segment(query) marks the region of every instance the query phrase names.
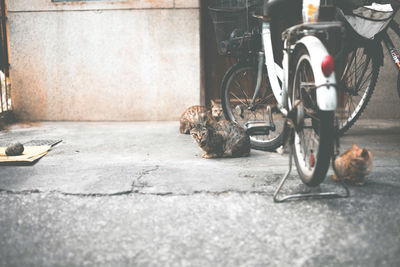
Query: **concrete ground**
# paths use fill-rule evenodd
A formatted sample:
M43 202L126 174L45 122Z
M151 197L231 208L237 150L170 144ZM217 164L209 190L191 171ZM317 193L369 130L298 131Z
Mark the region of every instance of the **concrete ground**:
M229 159L202 159L200 150L189 136L178 134L178 122L93 123L51 122L13 126L10 130L0 133L0 143L23 142L39 139L63 139L62 143L56 146L43 159L31 166L0 166L0 266L80 266L84 265L119 266L335 266L400 266L400 260L400 121L360 121L342 140L342 152L354 143L373 151L375 167L363 186L350 186L351 198L342 199L293 201L281 204L272 203L272 195L287 166L289 156L252 150L249 158ZM295 170L284 189L285 193L304 189ZM340 190L332 180L331 170L321 188L325 190Z

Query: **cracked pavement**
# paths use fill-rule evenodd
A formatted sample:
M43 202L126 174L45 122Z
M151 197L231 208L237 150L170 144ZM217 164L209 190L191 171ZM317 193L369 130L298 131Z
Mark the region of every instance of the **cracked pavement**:
M373 151L375 167L363 186L350 186L351 197L347 199L293 201L281 204L273 204L272 195L281 177L287 169L288 156L252 150L250 157L235 159L201 159L201 151L188 135L179 135L177 122L93 123L61 122L45 122L37 124L13 126L9 131L0 132L0 144L6 144L13 141L25 142L37 139L63 139L62 143L56 146L43 158L33 166L0 166L0 266L80 266L84 265L121 266L238 266L400 266L400 241L400 206L400 123L393 121L360 121L342 140L342 152L354 143ZM305 190L294 170L282 193ZM321 190L338 190L330 171Z

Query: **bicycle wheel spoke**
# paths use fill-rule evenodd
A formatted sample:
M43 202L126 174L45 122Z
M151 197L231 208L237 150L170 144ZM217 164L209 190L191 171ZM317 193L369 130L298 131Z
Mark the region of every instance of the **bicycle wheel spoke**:
M245 91L241 88L240 84L236 81L235 80L235 84L238 89L242 92L246 99L248 99L249 98Z
M350 72L353 74L357 76L360 72L360 71L365 72L369 66L369 61L368 63L362 64L358 66L354 66L354 69ZM351 78L351 76L347 76L345 77ZM353 79L356 80L358 79Z
M345 77L349 78L351 77L351 73L357 72L359 69L364 67L366 61L369 61L371 59L367 58L361 63L359 63L359 66L357 66L358 64L356 63L361 61L360 58L357 62L356 57L357 56L353 55L351 61L347 64L346 65L345 70L342 75L341 80L344 80ZM353 65L353 61L355 62ZM349 73L350 70L350 75ZM352 69L353 68L355 69Z
M372 73L368 74L367 78L363 80L365 81L362 82L362 84L360 84L359 88L364 88L364 85L369 81L372 76L373 73L371 72Z
M379 65L365 48L358 47L349 53L345 67L345 72L344 70L341 76L341 83L344 85L338 89L342 90L338 95L338 103L341 108L337 110L336 114L340 121L339 128L339 132L343 133L352 126L366 106L370 98L375 87L379 71Z
M244 105L245 105L247 104L243 102L240 98L236 96L237 95L232 92L230 92L231 95L235 97L238 101Z
M237 81L234 81L234 83L237 89L238 89L242 92L242 96L243 95L247 106L249 106L248 98L247 95L243 90L240 85Z
M232 67L233 68L228 72L231 76L225 76L223 84L224 88L221 88L221 99L223 102L224 112L226 116L226 119L236 122L243 127L248 121L263 121L268 120L268 116L265 113L265 106L267 103L276 104L273 93L268 81L267 76L263 76L261 83L261 89L258 96L255 99L254 105L249 109L255 90L257 78L257 70L253 65L249 65L240 63ZM280 138L283 127L283 118L280 118L275 122L277 127L277 131L270 131L268 135L262 135L250 136L250 141L253 148L267 150L276 149L282 143Z
M346 78L349 69L356 55L354 51L353 51L351 55L351 59L350 60L346 65L342 75L341 79L342 81L345 76Z

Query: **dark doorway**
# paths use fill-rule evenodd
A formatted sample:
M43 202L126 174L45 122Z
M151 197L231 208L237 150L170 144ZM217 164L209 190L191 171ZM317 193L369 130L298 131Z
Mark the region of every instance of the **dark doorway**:
M220 56L217 51L215 32L214 27L208 9L208 8L214 0L201 0L201 29L202 51L202 71L203 81L202 90L204 95L202 97L205 101L206 106L210 106L210 99L220 102L220 86L224 75L226 71L233 63L233 59L225 56Z

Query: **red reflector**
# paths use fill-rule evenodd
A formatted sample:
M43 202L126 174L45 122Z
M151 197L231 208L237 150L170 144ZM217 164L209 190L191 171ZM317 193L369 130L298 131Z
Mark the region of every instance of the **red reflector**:
M328 55L323 58L321 66L322 71L325 76L329 76L334 70L334 58L330 55Z
M313 153L313 150L310 151L311 153L309 157L309 165L312 169L315 165L315 157Z

